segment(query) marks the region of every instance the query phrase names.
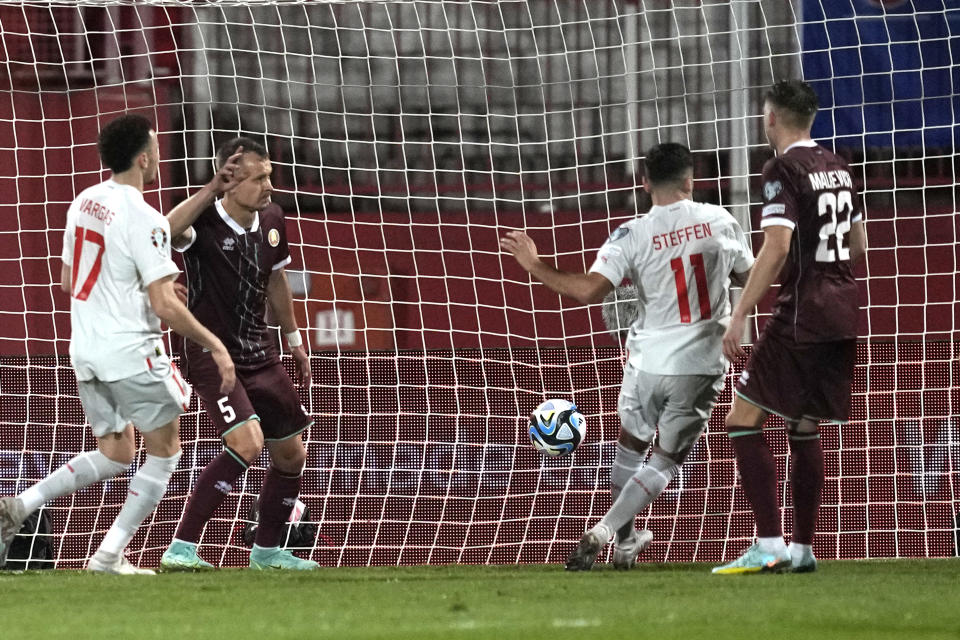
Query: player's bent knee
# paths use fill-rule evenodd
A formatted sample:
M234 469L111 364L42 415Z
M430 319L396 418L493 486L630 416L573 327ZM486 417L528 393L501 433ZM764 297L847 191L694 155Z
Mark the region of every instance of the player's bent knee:
M734 394L732 406L725 418L725 427L729 431L733 428L753 427L758 428L762 426L767 417L766 411Z
M618 442L623 446L637 453L642 454L646 453L650 443L642 440L630 434L623 430L621 430ZM304 450L304 457L306 453Z
M223 438L224 444L250 464L259 457L264 445L264 437L258 420L250 420L226 434Z

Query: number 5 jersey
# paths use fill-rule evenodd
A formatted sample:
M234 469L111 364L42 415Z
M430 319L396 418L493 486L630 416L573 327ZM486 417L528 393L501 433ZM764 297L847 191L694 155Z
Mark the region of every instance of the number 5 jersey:
M151 282L180 272L171 258L169 223L162 214L145 202L142 192L133 187L108 180L83 190L74 200L68 210L61 257L70 272L71 296L71 332L70 355L78 380L98 379L107 382L131 377L151 368L151 359L163 354L161 323L150 305L147 287Z

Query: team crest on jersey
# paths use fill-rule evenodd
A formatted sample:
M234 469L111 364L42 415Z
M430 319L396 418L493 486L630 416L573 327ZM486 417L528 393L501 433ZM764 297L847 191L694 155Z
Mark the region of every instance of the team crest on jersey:
M771 200L777 196L782 190L782 183L778 179L773 181L769 181L764 184L763 189L764 196L767 201Z
M280 239L279 232L277 229L271 229L268 233L268 242L271 247L277 247L279 243Z
M222 249L225 251L230 251L234 250L236 242L235 238L231 236L224 238L222 245Z
M167 247L167 231L161 227L156 227L151 232L151 240L154 247L163 255L166 253Z
M614 242L622 238L628 234L630 230L626 225L622 225L614 230L608 238L607 242Z

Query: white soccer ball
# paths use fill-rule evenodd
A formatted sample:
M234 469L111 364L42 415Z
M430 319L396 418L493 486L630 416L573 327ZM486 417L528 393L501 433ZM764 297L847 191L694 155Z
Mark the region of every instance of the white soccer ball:
M550 456L560 456L570 454L578 447L585 437L586 423L584 416L579 412L574 404L565 400L554 399L545 401L535 409L530 418L529 434L530 440L534 447L543 453Z

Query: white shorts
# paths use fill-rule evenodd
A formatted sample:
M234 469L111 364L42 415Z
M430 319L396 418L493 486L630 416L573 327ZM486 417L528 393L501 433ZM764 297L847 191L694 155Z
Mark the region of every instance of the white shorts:
M626 363L618 406L622 430L643 442L653 442L669 454L677 454L690 448L706 428L712 409L723 386L724 375L662 375L643 372Z
M79 396L87 418L96 437L103 437L112 433L121 433L130 422L141 432L148 432L168 424L188 408L192 390L166 355L151 359L151 370L128 378L109 382L97 380L78 381Z

